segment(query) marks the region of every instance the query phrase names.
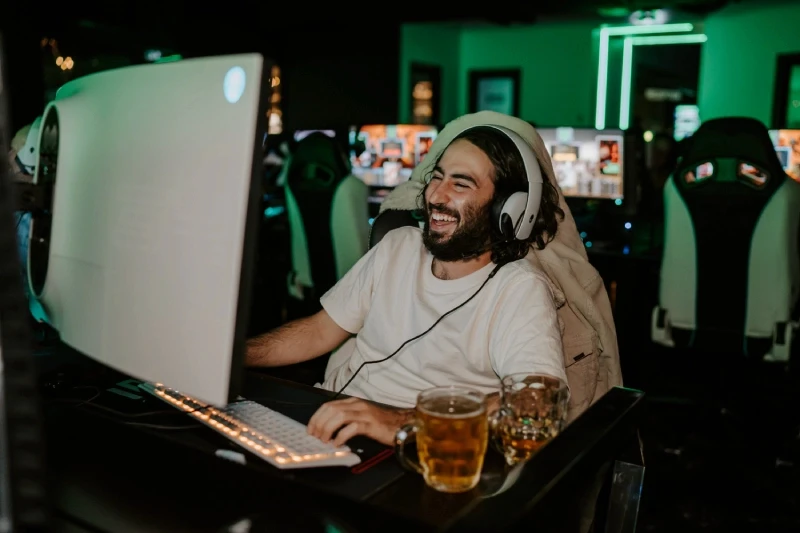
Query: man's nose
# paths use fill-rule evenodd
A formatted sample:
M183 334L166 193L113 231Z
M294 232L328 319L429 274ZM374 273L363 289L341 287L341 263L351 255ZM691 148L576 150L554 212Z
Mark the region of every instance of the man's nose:
M450 199L447 186L442 182L441 182L431 187L428 197L428 202L431 204L448 204Z

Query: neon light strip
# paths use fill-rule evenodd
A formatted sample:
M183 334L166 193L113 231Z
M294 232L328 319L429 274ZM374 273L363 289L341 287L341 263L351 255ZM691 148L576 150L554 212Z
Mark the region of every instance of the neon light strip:
M686 35L666 35L638 37L630 37L634 46L649 45L691 44L699 44L707 41L707 36L704 34L690 34Z
M630 104L632 77L633 37L627 37L624 39L623 56L622 71L621 92L620 105L619 128L624 130L629 127Z
M699 44L707 41L707 36L704 34L689 34L687 35L665 35L638 37L626 37L624 42L622 72L619 124L620 129L628 129L630 118L630 108L632 89L633 46L661 45L680 44Z
M647 26L634 26L604 27L600 29L599 40L598 69L596 103L596 110L595 129L605 129L605 121L609 54L608 50L610 37L666 33L684 33L693 31L694 27L689 23L681 23L679 24L671 24Z

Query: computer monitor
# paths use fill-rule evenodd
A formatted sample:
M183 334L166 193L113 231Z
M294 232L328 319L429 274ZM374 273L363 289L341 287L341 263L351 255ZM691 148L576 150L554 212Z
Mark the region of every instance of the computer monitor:
M146 381L157 382L216 405L226 405L238 392L242 369L255 241L259 219L261 162L261 136L269 91L269 64L258 54L186 60L172 63L136 66L93 74L65 84L45 110L40 141L40 159L34 181L42 187L53 187L52 220L32 223L33 243L43 239L47 246L31 246L29 268L32 291L44 305L50 322L67 345L121 372Z
M777 154L786 173L795 180L800 181L800 130L796 129L784 129L782 130L770 130L769 133Z
M675 140L680 141L692 135L699 127L701 122L698 105L675 105L673 131Z
M427 154L438 132L434 126L422 125L366 125L359 128L352 126L349 136L352 173L368 185L376 187L394 187L408 180L415 166L419 164Z
M300 141L312 133L318 132L323 134L331 138L335 138L336 135L334 130L329 130L313 129L311 130L298 130L294 132L293 137L294 141L298 142Z
M622 130L600 130L564 127L560 128L542 128L537 130L542 138L551 156L558 184L566 197L621 200L624 196L624 136Z

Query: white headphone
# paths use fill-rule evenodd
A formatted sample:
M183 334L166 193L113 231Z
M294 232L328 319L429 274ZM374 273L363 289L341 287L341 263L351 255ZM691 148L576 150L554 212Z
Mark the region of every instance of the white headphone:
M492 216L494 224L505 237L523 241L530 237L535 223L540 205L543 183L542 172L535 154L531 147L518 133L504 126L489 124L477 124L466 128L459 133L456 138L465 132L478 127L491 127L505 134L515 145L522 159L528 184L527 192L523 191L496 194L492 208Z

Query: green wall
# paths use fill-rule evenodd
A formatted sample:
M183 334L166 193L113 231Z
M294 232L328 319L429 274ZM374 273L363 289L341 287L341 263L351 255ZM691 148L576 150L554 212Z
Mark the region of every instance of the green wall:
M441 120L445 123L468 112L469 70L520 68L521 72L520 117L543 126L569 125L580 126L593 124L596 75L596 45L593 36L594 23L580 23L509 27L463 27L440 25L405 25L401 34L399 121L410 122L409 77L411 62L417 62L440 65L442 69Z
M459 27L439 24L415 24L402 26L401 35L399 90L399 123L411 123L410 72L412 62L441 66L442 71L440 103L441 122L448 122L461 114L456 98L451 97L459 93L459 57L461 45L461 32Z
M564 23L545 23L529 26L506 27L494 26L460 28L454 25L408 25L402 30L399 117L400 122L410 122L409 85L409 68L413 61L440 65L442 69L441 108L443 123L468 112L469 70L521 68L520 117L543 126L593 126L597 69L597 21ZM698 95L701 118L705 120L722 116L751 116L770 126L777 54L800 52L800 1L773 2L763 0L757 3L736 4L709 15L701 25L709 40L703 45ZM607 109L608 127L614 126L619 112L613 103L619 99L618 74L609 70L609 105Z
M800 52L800 1L785 4L773 5L756 4L733 5L707 17L704 27L708 40L703 46L698 103L702 120L726 116L746 116L758 119L771 127L772 106L777 55L781 53Z
M593 36L594 22L563 24L546 24L505 28L499 27L464 29L460 60L460 76L462 81L458 95L459 113L467 113L469 93L469 70L521 68L519 117L542 126L585 126L593 123L596 79L596 56Z

